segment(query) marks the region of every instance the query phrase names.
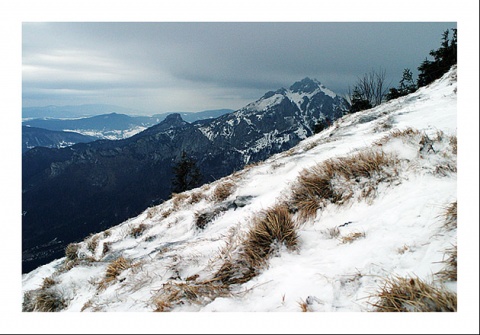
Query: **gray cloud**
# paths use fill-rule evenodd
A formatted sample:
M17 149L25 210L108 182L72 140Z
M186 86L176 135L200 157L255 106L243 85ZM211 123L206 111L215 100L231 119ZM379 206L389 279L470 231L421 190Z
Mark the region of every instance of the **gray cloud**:
M239 108L263 95L266 91L288 86L306 76L317 79L341 95L355 82L356 78L373 69L384 68L387 73L387 81L396 86L405 67L415 71L431 50L439 47L442 32L457 25L451 22L423 23L323 23L319 22L261 23L154 23L140 22L136 23L24 23L22 36L23 106L39 106L53 104L66 104L109 103L137 109L149 113L168 111L194 111L212 108Z

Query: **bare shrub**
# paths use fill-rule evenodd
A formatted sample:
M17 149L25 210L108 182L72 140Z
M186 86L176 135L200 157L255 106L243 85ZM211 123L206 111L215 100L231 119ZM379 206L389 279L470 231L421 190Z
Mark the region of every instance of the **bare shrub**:
M457 308L457 295L449 291L442 287L438 288L417 278L409 278L395 277L386 279L384 286L377 295L378 299L377 303L372 304L377 312L456 312Z
M217 185L213 191L212 197L211 197L213 201L217 202L221 202L228 198L233 192L236 186L233 182L229 180L225 180Z

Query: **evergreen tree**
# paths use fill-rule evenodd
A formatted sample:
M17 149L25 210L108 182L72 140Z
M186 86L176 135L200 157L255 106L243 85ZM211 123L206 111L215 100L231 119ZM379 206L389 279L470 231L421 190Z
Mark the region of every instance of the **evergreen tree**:
M429 55L433 57L433 61L431 61L426 58L418 68L419 74L417 85L420 87L425 86L437 79L447 72L453 65L457 64L457 29L452 29L453 33L452 39L449 38L449 30L447 30L443 33L441 45L439 49L430 51Z
M196 187L200 185L202 178L200 171L196 164L195 160L187 156L186 152L183 151L180 159L173 168L174 176L172 180L172 193L180 193L185 191Z
M400 81L399 91L401 95L406 95L415 92L417 88L416 85L415 81L413 79L413 74L410 69L406 68L403 72L402 78Z
M407 95L416 91L417 88L414 80L413 79L413 75L410 69L406 68L408 69L404 69L403 73L402 78L399 83L399 87L397 88L390 88L389 92L387 95L387 100L390 100L395 99L399 97Z

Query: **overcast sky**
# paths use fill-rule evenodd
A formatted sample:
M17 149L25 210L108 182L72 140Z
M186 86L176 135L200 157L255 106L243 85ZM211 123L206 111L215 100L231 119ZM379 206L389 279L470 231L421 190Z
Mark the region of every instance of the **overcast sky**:
M457 27L455 22L358 23L286 22L254 23L250 22L166 23L145 22L117 23L33 23L23 22L22 27L22 107L57 105L72 105L105 103L136 109L141 114L151 114L170 111L196 111L221 108L238 109L262 96L267 91L289 86L305 77L315 78L337 93L345 94L349 86L353 86L357 78L370 71L385 69L388 83L397 86L404 68L409 68L416 74L416 69L432 49L439 48L443 30Z

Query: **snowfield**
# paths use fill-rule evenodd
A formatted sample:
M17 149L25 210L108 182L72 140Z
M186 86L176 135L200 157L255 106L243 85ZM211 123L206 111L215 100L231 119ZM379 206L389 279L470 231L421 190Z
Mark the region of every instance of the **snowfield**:
M150 312L154 311L197 312L375 312L380 292L387 280L395 277L414 278L456 294L457 281L444 279L438 274L447 267L448 251L457 246L457 227L446 225L446 212L457 200L457 166L456 143L457 94L456 71L455 67L441 79L409 95L383 104L370 110L345 116L324 131L303 141L294 148L208 185L177 195L161 205L147 209L142 214L106 231L91 236L73 246L73 253L24 275L22 281L24 310L35 310L34 298L46 290L59 299L58 312ZM327 162L346 160L367 153L380 153L394 162L373 173L368 177L344 178L338 171L330 181L333 189L341 195L340 201L318 199L318 208L308 215L293 203L300 176ZM278 204L288 206L296 228L296 246L291 248L275 239L263 263L248 277L244 264L245 242L259 218ZM347 325L350 315L343 313L343 319L335 318L339 325L355 329L353 324ZM222 268L229 263L236 272L228 277L221 277ZM323 332L321 325L328 316L319 315L317 332ZM243 314L236 314L231 322L242 323ZM284 329L294 331L293 324Z

